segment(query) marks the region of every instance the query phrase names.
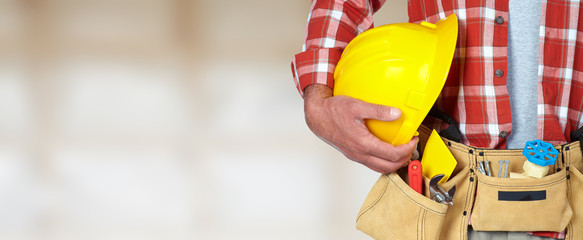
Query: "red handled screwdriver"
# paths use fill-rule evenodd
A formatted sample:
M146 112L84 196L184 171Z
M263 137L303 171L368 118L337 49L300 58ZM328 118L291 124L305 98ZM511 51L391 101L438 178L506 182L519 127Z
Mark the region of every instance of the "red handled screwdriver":
M423 182L422 173L422 166L419 160L413 160L409 163L408 167L409 185L409 186L419 193L422 194L422 186Z

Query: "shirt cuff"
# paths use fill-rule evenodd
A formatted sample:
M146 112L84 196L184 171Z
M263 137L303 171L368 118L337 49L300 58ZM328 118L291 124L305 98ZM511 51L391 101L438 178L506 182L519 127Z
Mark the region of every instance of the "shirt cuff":
M292 72L295 84L300 94L303 96L305 87L315 83L324 84L332 88L334 87L334 71L337 64L340 59L342 53L342 49L332 48L317 48L313 49L308 49L307 51L296 54L292 60L291 67Z

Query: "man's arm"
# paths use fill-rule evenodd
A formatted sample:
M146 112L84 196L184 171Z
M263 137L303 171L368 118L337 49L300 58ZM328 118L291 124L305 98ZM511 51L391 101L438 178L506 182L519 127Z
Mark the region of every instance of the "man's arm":
M326 1L313 0L306 37L305 51L296 55L292 61L292 70L297 88L305 99L304 104L306 122L312 131L320 138L340 151L351 160L358 162L380 173L388 173L393 172L408 162L417 142L417 138L406 144L395 146L382 141L371 134L364 123L364 119L376 119L386 121L393 121L401 117L399 109L369 103L356 99L344 96L333 96L333 73L342 51L349 41L353 39L356 35L372 26L372 14L385 2L381 0L339 1L330 0Z

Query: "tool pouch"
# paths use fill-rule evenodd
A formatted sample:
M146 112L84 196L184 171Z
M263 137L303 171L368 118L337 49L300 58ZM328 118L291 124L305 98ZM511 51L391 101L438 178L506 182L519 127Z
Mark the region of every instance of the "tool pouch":
M567 198L567 171L561 171L540 179L536 178L500 178L487 176L477 171L477 193L471 220L473 228L478 231L546 231L559 232L565 229L573 214L571 207Z
M364 202L358 215L356 227L360 230L377 240L381 239L438 239L442 228L448 205L438 203L415 191L408 185L398 173L393 173L386 175L381 175L370 191ZM424 178L424 187L427 191L429 180Z
M444 240L467 239L468 220L471 216L472 227L477 231L546 231L559 232L567 229L566 240L579 240L583 234L583 159L579 141L562 145L557 163L547 176L540 179L532 178L498 178L499 160L510 160L507 172L522 172L522 166L525 160L520 150L495 150L475 148L444 139L449 149L458 162L457 166L449 180L441 185L445 189L449 189L454 185L458 186L451 206L438 203L429 198L428 187L429 179L424 178L424 194L419 194L408 186L405 167L396 173L380 176L363 203L357 218L356 228L376 239L440 239ZM477 171L477 162L487 160L492 162L491 168L493 176L487 176ZM422 150L431 131L423 126L419 130L420 134L419 149Z

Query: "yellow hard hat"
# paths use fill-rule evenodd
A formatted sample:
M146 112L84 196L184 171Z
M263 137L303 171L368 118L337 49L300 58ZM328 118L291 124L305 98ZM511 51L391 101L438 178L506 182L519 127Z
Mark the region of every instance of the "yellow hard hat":
M396 145L403 144L409 142L436 100L444 85L448 74L456 44L458 28L457 16L453 14L435 24L424 22L419 24L409 23L390 24L374 28L366 31L356 37L347 45L336 68L334 75L335 80L334 95L345 95L372 103L395 107L399 108L402 112L401 118L395 121L387 122L371 119L366 120L367 126L372 133L384 141Z

